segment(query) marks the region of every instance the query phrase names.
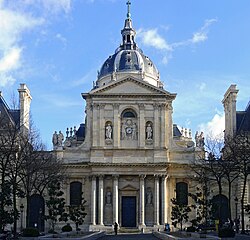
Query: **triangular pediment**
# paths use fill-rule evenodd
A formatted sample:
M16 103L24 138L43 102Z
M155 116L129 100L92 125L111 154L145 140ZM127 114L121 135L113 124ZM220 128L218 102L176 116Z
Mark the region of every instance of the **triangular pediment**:
M172 94L164 90L154 86L144 81L136 79L132 77L128 77L117 81L114 81L107 85L93 90L88 94L93 95L152 95L166 95L171 96L175 99L176 94Z
M126 191L137 191L138 189L133 186L129 184L127 185L121 189L119 190Z

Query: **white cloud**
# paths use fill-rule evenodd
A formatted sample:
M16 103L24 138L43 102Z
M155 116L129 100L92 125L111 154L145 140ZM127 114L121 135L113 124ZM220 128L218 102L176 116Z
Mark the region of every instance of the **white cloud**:
M205 82L203 82L199 84L198 87L201 92L202 92L206 89L206 85L207 86Z
M97 68L93 69L92 69L79 79L77 80L72 81L71 85L72 87L76 87L86 85L86 83L93 84L93 83L96 79L97 72L96 71Z
M71 9L71 0L59 0L61 1L55 0L39 0L41 1L43 5L46 10L51 11L52 9L52 11L56 12L65 11L63 12L68 13Z
M26 14L11 10L5 9L0 9L0 36L1 34L0 43L0 50L7 50L14 45L15 45L20 41L21 35L23 32L31 29L41 24L45 21L41 18L34 18Z
M195 32L193 35L192 39L190 41L195 44L196 43L203 42L207 40L208 36L207 37L209 30L209 26L213 23L217 21L216 19L208 19L210 20L206 20L204 24L199 31Z
M1 60L0 58L0 72L7 72L17 68L20 60L21 50L20 48L13 48L6 54L5 55Z
M58 13L62 12L66 13L66 14L70 12L72 3L72 0L15 0L15 6L13 5L10 6L14 7L18 6L20 8L27 7L34 7L39 8L49 13L57 14Z
M55 39L57 39L62 42L62 43L64 46L65 48L67 44L67 39L64 37L59 33L57 33L55 37L57 38Z
M138 32L138 37L141 38L142 41L144 45L156 48L156 49L163 50L172 51L172 48L162 36L158 33L158 29L156 27L155 29L151 29L147 30L139 29Z
M49 108L53 107L60 108L64 108L77 106L81 106L81 102L79 101L73 100L64 96L65 95L58 95L54 93L52 94L47 94L41 95L41 97L45 102L49 103L48 106Z
M163 56L162 63L167 65L169 61L172 57L172 52L174 52L176 48L183 46L188 46L196 44L200 42L205 42L208 38L209 26L213 23L217 21L216 19L210 19L205 21L204 25L200 28L201 29L193 34L192 38L185 40L177 42L172 43L168 43L166 39L158 33L158 29L156 28L151 29L147 30L141 28L138 32L138 38L141 39L142 43L146 46L153 47L158 50L162 51Z
M71 10L72 0L15 0L13 3L12 1L0 0L0 59L0 65L1 87L15 82L14 73L17 69L22 67L22 49L25 47L21 45L21 41L23 36L28 30L32 30L44 24L48 19L52 15L49 13L56 14L62 12L67 13ZM40 9L39 10L40 17L35 17L30 15L30 12L32 12L32 8ZM66 46L67 41L61 34L57 34L56 37L58 39Z
M21 65L21 60L22 48L20 45L20 41L24 32L42 24L44 20L41 18L34 18L24 13L4 8L4 1L2 0L0 3L0 36L0 69L1 83L0 83L2 87L8 84L10 85L14 83L15 79L12 74L14 70L17 70Z
M8 85L10 86L14 84L16 80L10 75L6 74L2 72L0 72L0 87L4 87Z
M204 132L205 136L207 136L217 139L215 138L219 138L223 137L223 132L225 128L225 118L224 113L219 112L215 114L212 120L207 123L203 123L198 126L198 128L199 130Z

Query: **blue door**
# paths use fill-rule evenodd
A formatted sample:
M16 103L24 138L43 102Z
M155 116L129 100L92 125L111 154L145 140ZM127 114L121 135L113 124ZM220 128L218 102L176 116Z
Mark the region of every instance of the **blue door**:
M123 196L122 199L122 227L136 227L136 197L134 196Z

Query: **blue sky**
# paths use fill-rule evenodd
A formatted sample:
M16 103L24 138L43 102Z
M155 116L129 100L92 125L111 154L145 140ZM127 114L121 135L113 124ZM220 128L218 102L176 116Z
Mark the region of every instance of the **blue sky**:
M123 28L126 15L126 0L0 0L0 89L3 93L5 99L9 104L20 83L26 83L30 89L33 98L31 107L32 117L36 126L40 131L43 140L50 149L53 131L65 131L67 127L79 126L84 120L84 113L85 103L81 96L81 92L88 92L92 87L92 82L96 80L97 72L107 57L112 54L121 42L120 30ZM239 90L237 105L238 110L244 110L249 100L250 81L250 0L132 0L131 10L133 25L137 32L136 41L141 49L152 59L159 71L166 90L178 94L174 104L173 121L180 126L192 128L192 134L198 129L209 133L212 129L216 134L223 129L223 108L221 101L226 90L232 83L236 84Z

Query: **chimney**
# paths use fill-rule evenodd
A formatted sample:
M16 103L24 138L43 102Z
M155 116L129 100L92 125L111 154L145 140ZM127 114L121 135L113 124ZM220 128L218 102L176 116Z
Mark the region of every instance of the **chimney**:
M224 106L225 120L225 137L231 137L235 135L236 133L236 104L238 89L236 89L236 85L234 85L232 84L228 89L224 95L224 100L223 98L222 102Z
M32 98L30 92L30 91L26 85L27 84L20 84L20 88L18 89L19 95L19 99L20 117L20 131L24 133L26 132L27 133L29 129L30 115L30 106Z

